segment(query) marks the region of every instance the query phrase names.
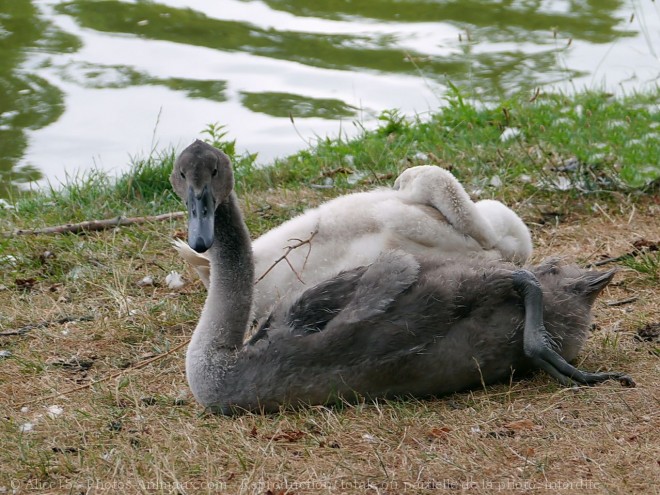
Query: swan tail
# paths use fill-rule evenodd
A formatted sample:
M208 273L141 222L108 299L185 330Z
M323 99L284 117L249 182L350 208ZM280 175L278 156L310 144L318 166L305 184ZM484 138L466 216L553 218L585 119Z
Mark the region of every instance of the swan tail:
M179 239L174 239L172 242L173 247L178 253L195 271L207 289L208 289L210 282L210 265L208 257L204 254L200 254L195 251L185 242Z

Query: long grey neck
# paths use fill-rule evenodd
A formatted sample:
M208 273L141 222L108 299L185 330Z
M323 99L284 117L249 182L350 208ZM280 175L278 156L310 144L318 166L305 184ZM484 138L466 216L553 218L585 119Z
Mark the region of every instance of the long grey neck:
M225 201L216 208L214 223L214 241L209 251L210 265L210 285L202 316L195 333L203 333L203 345L220 350L233 350L242 346L250 315L253 294L254 274L251 240L234 192L232 191Z

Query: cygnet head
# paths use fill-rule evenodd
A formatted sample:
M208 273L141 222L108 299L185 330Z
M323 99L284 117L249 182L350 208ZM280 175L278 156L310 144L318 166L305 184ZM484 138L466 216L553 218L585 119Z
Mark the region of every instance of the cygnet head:
M233 174L230 160L223 152L197 139L181 153L175 162L170 181L174 190L186 204L189 213L188 236L188 242L191 248L200 253L210 249L214 239L214 216L217 206L224 202L233 189Z
M420 165L406 169L398 176L391 189L398 190L403 190L408 189L411 185L418 177L428 173L435 174L441 173L448 174L450 173L441 167L430 165Z

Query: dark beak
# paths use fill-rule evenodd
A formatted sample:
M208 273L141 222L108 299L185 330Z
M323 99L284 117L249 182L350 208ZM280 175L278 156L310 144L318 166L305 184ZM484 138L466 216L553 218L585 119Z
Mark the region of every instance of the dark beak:
M214 215L215 207L213 197L206 185L200 194L196 195L192 187L189 188L187 204L189 214L188 237L188 242L191 248L200 253L207 251L212 245L214 238Z

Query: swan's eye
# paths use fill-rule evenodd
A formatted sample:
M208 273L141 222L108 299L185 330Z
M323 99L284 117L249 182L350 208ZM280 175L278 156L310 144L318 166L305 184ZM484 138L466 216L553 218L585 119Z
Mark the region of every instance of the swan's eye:
M212 173L212 177L213 177L217 176L218 172L218 171L217 167L216 169L214 169Z
M185 173L181 171L180 174L181 178L185 180L186 178L185 174L183 174Z

